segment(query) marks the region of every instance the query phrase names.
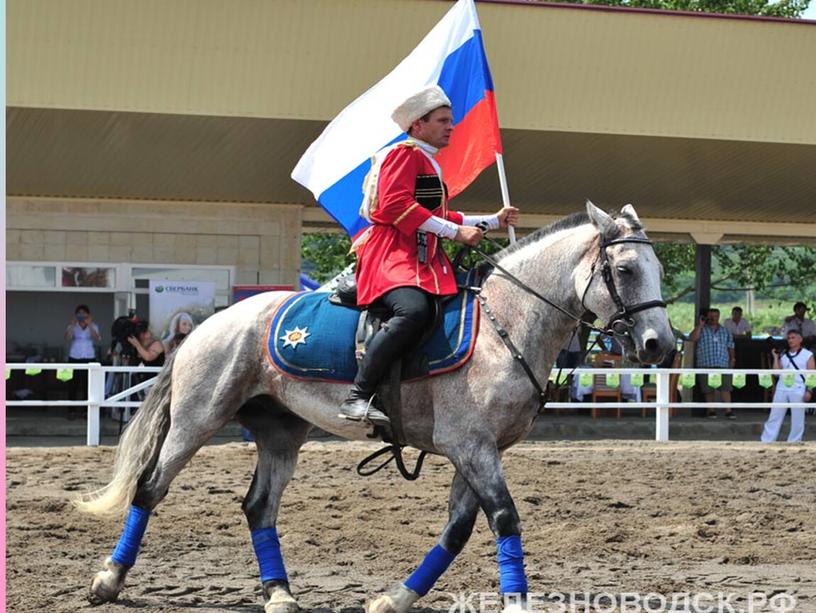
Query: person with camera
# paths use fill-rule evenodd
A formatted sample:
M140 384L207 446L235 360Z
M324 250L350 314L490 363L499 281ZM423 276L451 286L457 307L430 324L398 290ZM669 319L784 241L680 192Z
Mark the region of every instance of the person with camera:
M136 351L140 358L140 363L146 366L163 366L165 359L165 351L161 341L153 337L147 321L139 321L135 326L133 335L127 337L127 341Z
M696 343L695 358L696 368L721 369L733 369L736 363L733 337L727 329L719 324L720 311L714 307L701 312L698 324L689 336L689 340ZM722 402L730 404L732 385L730 373L721 377L721 385L717 390L709 385L707 374L700 374L698 378L698 383L707 403L714 402L716 391L720 393ZM725 412L725 417L729 419L736 419L733 409L729 408ZM716 418L716 409L710 408L707 414L708 418Z
M76 307L73 318L64 332L64 338L70 345L68 356L68 363L90 363L96 359L96 349L93 343L101 341L101 337L98 327L93 321L89 307L83 303ZM88 375L86 370L77 369L68 383L68 400L81 400L86 398L87 382ZM77 413L76 408L70 407L68 415L68 419L74 419Z
M781 350L776 348L772 349L773 357L773 368L797 371L816 369L816 365L813 353L802 346L803 338L802 333L796 329L789 329L786 336L787 349ZM781 406L771 408L769 416L764 426L761 438L761 442L772 442L776 441L788 409L791 411L791 427L787 442L801 442L804 433L805 415L805 408L798 408ZM813 392L807 389L805 376L801 372L797 372L791 385L789 380L785 381L786 376L779 376L773 399L773 403L796 402L810 402Z

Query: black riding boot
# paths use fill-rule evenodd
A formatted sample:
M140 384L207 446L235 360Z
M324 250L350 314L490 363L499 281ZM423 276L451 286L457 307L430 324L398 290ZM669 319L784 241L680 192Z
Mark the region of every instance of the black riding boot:
M419 307L403 315L405 308L400 303L396 305L396 314L382 325L381 329L375 334L368 346L349 395L340 407L339 417L357 421L368 421L376 425L386 425L390 423L389 418L380 410L374 406L373 400L377 387L393 364L420 337L427 320L427 310L422 311L422 307L428 308L425 296L418 290L411 288L409 295L419 301ZM395 291L397 300L402 295L401 303L405 301L406 287Z
M355 421L368 421L376 425L387 425L391 422L388 417L373 404L377 385L393 361L394 357L388 343L389 339L385 329L381 329L374 336L368 346L349 394L340 407L339 417Z
M375 393L363 391L356 384L350 391L347 397L342 404L338 416L341 418L356 421L367 421L375 425L379 425L384 426L390 424L390 420L387 415L380 410L374 405Z

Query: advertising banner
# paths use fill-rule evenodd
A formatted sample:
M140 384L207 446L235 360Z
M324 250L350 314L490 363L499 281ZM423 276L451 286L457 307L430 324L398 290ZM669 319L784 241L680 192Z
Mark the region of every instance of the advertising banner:
M212 282L196 282L149 280L149 291L150 329L155 338L162 340L166 344L181 332L187 334L190 327L194 328L215 312L215 302L216 284Z

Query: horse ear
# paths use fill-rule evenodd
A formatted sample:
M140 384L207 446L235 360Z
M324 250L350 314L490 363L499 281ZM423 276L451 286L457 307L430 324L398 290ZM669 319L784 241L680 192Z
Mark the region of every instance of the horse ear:
M638 216L632 204L627 204L622 208L621 213L630 217L637 223L642 225Z
M617 227L612 217L596 206L591 201L587 200L586 205L588 215L592 223L600 232L602 236L607 237L611 236L617 231Z

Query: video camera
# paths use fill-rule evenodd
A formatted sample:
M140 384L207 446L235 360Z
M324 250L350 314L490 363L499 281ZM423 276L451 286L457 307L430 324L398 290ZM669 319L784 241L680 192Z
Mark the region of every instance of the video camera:
M780 339L776 339L769 335L765 340L767 349L767 351L772 352L776 351L781 354L788 350L788 344L786 338Z
M119 348L118 352L121 356L129 358L137 358L137 351L128 341L128 337L133 336L138 337L141 321L133 308L128 310L128 315L121 316L115 319L111 328L111 352L115 352L118 344Z

